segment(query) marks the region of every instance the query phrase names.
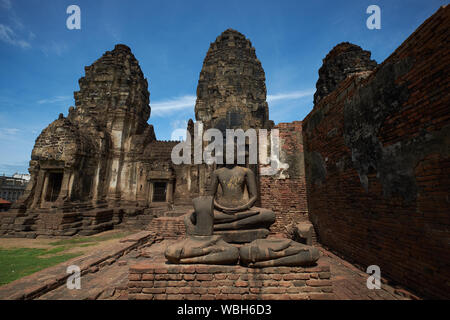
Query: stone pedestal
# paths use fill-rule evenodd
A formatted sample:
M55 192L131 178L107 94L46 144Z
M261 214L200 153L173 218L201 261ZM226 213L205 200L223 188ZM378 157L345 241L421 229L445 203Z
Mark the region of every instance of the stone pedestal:
M268 229L258 228L260 229L240 230L214 231L214 234L219 235L228 243L236 243L236 244L253 242L253 240L266 238L270 233Z
M162 263L155 263L149 260L129 267L128 298L132 300L245 300L299 300L334 299L330 270L330 266L323 261L319 260L317 265L312 267L284 267L250 268L239 266L182 265L173 265Z

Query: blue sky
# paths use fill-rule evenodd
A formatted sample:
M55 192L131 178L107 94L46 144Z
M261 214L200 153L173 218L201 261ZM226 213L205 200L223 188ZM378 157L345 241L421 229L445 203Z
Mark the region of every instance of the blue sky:
M220 33L229 28L238 30L250 39L265 70L270 116L275 123L302 120L312 109L312 99L322 60L332 47L343 41L350 41L372 52L372 58L380 63L387 57L427 18L446 2L434 0L398 1L299 1L207 0L198 1L190 0L176 1L102 0L88 1L0 0L0 173L26 172L34 142L41 131L61 113L67 114L69 106L74 105L73 92L79 90L78 79L84 75L84 66L90 65L106 51L112 49L117 42L130 46L149 82L151 114L149 122L155 126L157 138L163 140L170 139L172 130L185 127L186 120L194 117L194 108L196 87L203 60L210 45ZM66 9L71 3L81 7L81 30L66 29ZM381 30L366 29L366 9L371 3L381 7Z

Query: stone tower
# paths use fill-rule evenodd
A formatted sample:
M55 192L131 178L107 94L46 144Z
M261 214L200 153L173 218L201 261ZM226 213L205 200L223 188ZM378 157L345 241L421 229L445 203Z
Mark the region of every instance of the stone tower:
M244 35L232 29L228 29L218 36L215 42L211 43L210 47L204 60L198 83L195 110L196 120L204 123L205 129L213 127L223 131L227 128L268 128L273 125L269 118L268 106L266 99L265 74L260 62L257 58L251 43Z
M127 46L119 44L85 69L85 76L79 80L80 90L74 93L75 107L70 107L67 118L60 114L58 118L42 131L36 140L33 150L29 168L31 179L23 196L16 202L11 211L11 222L25 215L28 224L17 229L13 224L4 229L6 233L33 237L37 235L72 235L78 232L82 234L91 234L111 227L122 220L123 208L128 207L138 208L147 206L149 190L147 178L152 156L147 156L152 144L156 139L152 126L147 123L150 113L148 84L135 57Z
M333 91L341 81L345 79L346 77L356 73L373 70L377 65L376 61L370 59L371 55L371 51L367 51L356 45L347 42L343 42L335 46L327 55L323 60L323 64L319 71L319 78L316 84L316 91L314 95L314 106L324 97Z
M119 44L112 51L108 51L90 66L85 67L85 76L79 79L80 90L74 93L76 108L72 114L72 119L82 124L85 118L92 118L101 126L111 130L114 120L125 114L131 117L134 123L130 130L130 134L142 133L146 126L150 115L148 84L142 72L138 62L127 45Z
M107 139L99 141L100 149L106 144L108 151L108 163L104 169L105 162L98 164L97 173L105 169L108 173L100 176L106 178L100 194L110 200L132 200L129 195L134 193L136 179L132 172L136 170L135 166L136 154L133 149L132 141L136 140L136 136L144 134L151 140L152 130L147 123L150 115L148 84L135 57L127 45L117 44L113 51L108 51L99 59L90 66L85 68L86 75L79 80L80 91L74 93L76 108L70 110L68 118L71 122L75 123L86 132L90 132L97 136L96 132L87 128L96 127L107 133Z

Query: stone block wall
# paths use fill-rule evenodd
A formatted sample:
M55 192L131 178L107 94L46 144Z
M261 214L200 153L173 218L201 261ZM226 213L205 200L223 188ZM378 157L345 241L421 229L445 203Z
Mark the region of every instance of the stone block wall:
M255 269L238 266L177 265L169 265L161 263L142 262L129 268L128 298L132 300L260 300L268 299L273 300L299 300L322 299L334 299L329 265L319 261L318 266L308 267L282 267Z
M303 122L303 132L309 215L319 234L320 242L343 255L346 259L364 266L379 265L382 276L398 282L425 297L450 299L449 281L450 277L450 202L449 198L450 182L450 163L449 60L448 32L450 25L450 6L441 8L421 25L396 51L374 70L347 77L335 90L321 100Z
M296 121L289 123L279 123L273 128L279 130L280 144L280 157L281 161L287 163L290 167L274 175L260 175L259 180L261 207L270 209L274 211L276 215L276 221L271 227L271 232L276 233L286 233L286 226L292 223L308 220L308 213L306 195L306 186L304 170L302 127L302 121Z

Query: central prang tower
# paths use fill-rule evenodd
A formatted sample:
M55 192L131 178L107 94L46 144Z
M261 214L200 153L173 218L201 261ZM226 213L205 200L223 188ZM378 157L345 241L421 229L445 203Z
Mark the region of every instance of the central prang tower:
M198 83L195 110L196 120L204 122L204 128L216 128L224 132L227 129L240 128L244 130L251 128L271 128L274 124L269 119L268 105L266 101L266 95L265 74L260 61L257 58L251 43L244 35L232 29L228 29L216 38L216 42L212 42L204 60Z

